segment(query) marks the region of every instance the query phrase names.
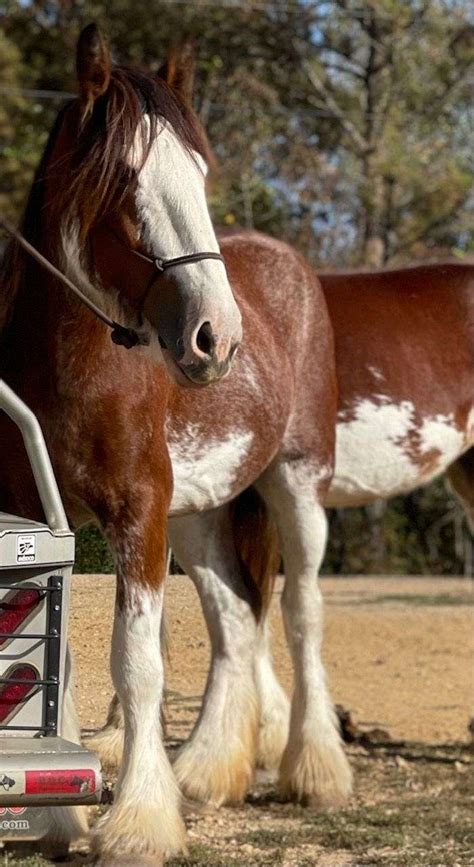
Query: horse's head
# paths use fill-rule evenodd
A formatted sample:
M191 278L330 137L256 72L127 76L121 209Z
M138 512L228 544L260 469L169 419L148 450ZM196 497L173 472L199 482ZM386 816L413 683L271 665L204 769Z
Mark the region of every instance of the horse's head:
M193 64L189 56L174 54L156 79L112 64L106 42L94 24L84 30L78 42L77 65L80 94L65 110L49 166L47 199L55 209L63 246L63 265L72 277L95 296L94 300L135 329L145 331L150 343L163 357L177 382L204 385L225 375L241 338L241 319L226 273L208 211L205 193L206 139L189 102ZM181 263L168 260L201 253L208 254ZM171 266L159 271L160 260L167 260Z

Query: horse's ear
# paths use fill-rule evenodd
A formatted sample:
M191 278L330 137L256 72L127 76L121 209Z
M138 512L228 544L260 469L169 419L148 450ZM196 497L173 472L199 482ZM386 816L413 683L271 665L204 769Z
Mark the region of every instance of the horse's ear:
M196 56L194 43L190 40L186 41L172 48L169 53L166 61L158 71L158 76L166 81L169 86L184 103L188 104L192 103L194 83L195 68Z
M107 90L110 80L112 63L110 53L105 39L96 24L90 24L84 28L79 37L77 48L76 66L80 95L85 107L86 112L90 110L95 100Z

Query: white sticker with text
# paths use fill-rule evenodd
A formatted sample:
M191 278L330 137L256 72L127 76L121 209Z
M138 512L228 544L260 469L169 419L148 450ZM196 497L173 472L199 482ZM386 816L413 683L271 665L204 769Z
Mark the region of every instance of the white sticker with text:
M35 535L17 535L17 554L16 558L18 563L26 563L35 561L36 553L36 539Z

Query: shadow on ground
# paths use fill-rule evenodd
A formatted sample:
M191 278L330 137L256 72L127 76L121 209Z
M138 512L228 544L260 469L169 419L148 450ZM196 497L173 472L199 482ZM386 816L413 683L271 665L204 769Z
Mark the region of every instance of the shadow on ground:
M254 865L272 865L276 867L364 867L467 867L474 863L474 834L472 819L474 809L473 756L466 744L429 745L422 743L384 741L363 746L359 743L348 748L355 771L356 791L351 805L342 811L322 812L278 801L273 783L258 781L246 802L239 808L223 808L218 811L188 808L186 814L190 848L189 859L175 858L169 862L170 867L250 867ZM37 855L19 857L4 853L3 867L48 867L53 863ZM65 862L78 867L90 863L87 855L78 853Z

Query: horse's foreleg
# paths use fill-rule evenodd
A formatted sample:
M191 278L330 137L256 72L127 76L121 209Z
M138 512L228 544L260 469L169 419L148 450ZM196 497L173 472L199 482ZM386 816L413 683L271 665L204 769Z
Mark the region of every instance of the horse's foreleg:
M136 502L127 508L121 503L120 518L106 528L114 551L117 569L117 599L112 641L111 664L114 685L124 713L124 755L115 793L114 805L98 824L94 839L94 847L100 858L100 863L109 865L150 863L161 864L166 855L185 850L185 834L179 808L179 790L165 752L161 730L160 717L164 675L160 639L166 559L166 507L155 503L155 491L151 491L144 485L137 494Z
M310 801L322 806L338 804L345 801L351 790L351 771L342 747L335 715L325 681L325 673L321 658L322 624L322 601L318 581L318 573L324 552L327 532L325 512L317 500L317 468L298 460L294 462L279 462L269 469L259 484L259 489L272 511L280 532L285 570L285 585L282 598L282 605L285 629L293 660L295 681L291 710L289 739L280 765L280 786L284 795L303 801Z
M106 721L103 727L92 736L87 739L87 746L98 754L103 768L110 772L116 771L120 766L122 760L124 740L124 720L123 711L118 697L115 692L109 704ZM165 641L165 620L162 619L162 651ZM167 560L167 575L169 571L171 557L171 550L169 550Z
M258 703L254 675L254 660L258 627L241 577L226 508L170 521L169 533L171 546L180 563L194 581L201 600L211 640L212 658L201 712L190 738L180 751L174 764L175 773L184 793L191 798L216 804L237 803L243 799L252 779L256 754L258 715Z

